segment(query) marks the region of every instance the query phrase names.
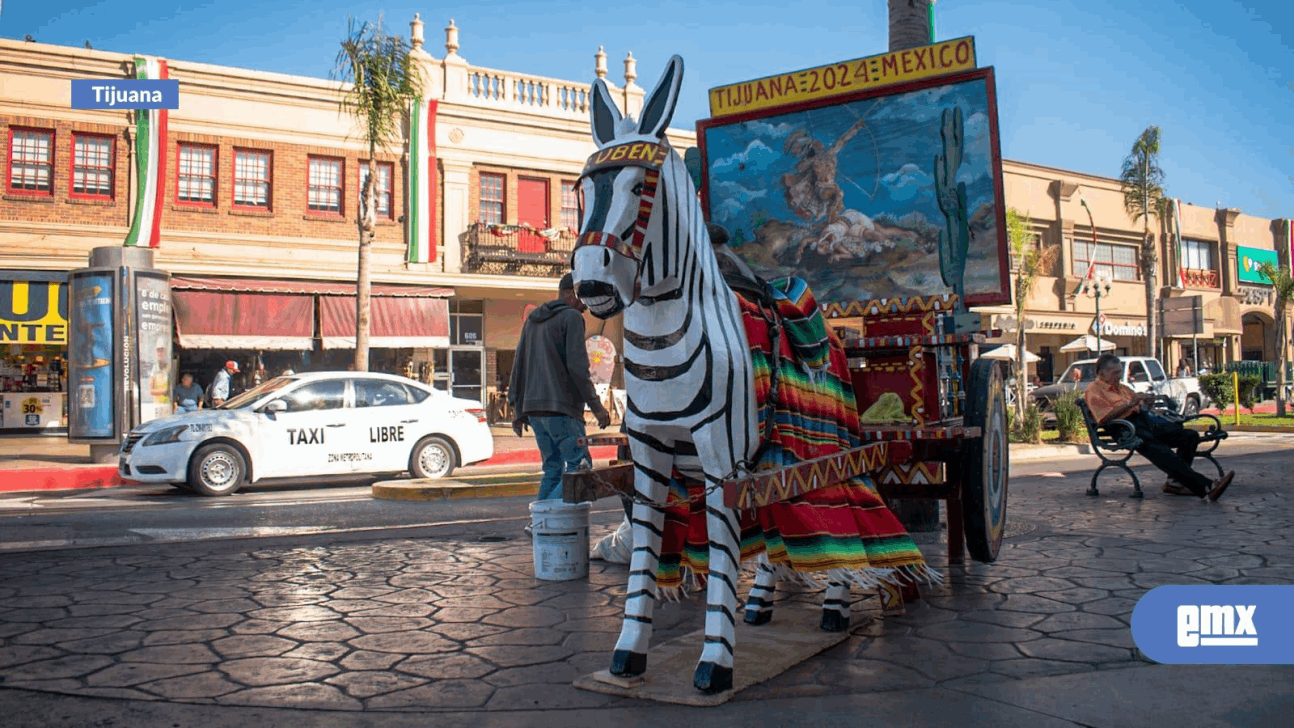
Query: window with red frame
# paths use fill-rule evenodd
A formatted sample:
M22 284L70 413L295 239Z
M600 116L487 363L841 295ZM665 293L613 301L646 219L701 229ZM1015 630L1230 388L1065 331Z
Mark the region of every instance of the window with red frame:
M87 198L111 200L114 188L114 138L107 135L78 134L74 134L74 150L72 162L72 175L71 196L79 198Z
M337 158L309 157L308 208L311 212L338 214L342 214L343 182L343 160Z
M578 193L575 181L561 181L561 225L573 231L578 231L580 224L580 209Z
M233 187L233 206L268 210L270 206L271 192L271 153L265 151L235 150L235 157Z
M52 131L14 128L10 132L10 143L8 187L10 191L29 194L52 195L52 178L54 135Z
M375 192L378 216L390 219L392 215L392 185L393 163L377 162L377 180ZM368 165L367 161L360 161L360 194L363 194L364 186L368 178Z
M481 172L480 177L480 187L478 220L488 224L503 224L505 204L504 189L505 175Z
M215 207L216 173L216 147L207 145L180 143L178 149L177 178L177 201L181 203L211 207Z

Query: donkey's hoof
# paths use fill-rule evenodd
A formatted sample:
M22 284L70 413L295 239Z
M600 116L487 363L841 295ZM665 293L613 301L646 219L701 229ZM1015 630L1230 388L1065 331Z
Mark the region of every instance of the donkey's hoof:
M610 673L622 677L631 677L641 675L647 671L647 655L643 653L637 653L626 650L614 650Z
M733 682L733 667L723 667L711 662L700 662L697 667L694 678L694 686L706 694L715 694L731 690Z
M822 611L821 630L828 632L841 632L847 629L850 621L848 617L837 611L831 610L826 610Z
M769 623L772 618L772 610L755 610L747 609L744 618L745 623L753 625L761 625Z

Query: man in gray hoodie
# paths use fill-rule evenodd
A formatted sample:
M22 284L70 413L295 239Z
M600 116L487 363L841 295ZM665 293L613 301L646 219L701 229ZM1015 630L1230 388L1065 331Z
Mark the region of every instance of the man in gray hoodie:
M537 500L560 499L561 477L565 469L574 469L583 461L591 461L588 449L578 444L577 439L585 436L584 404L592 410L600 427L607 427L611 417L599 400L591 380L582 312L587 308L575 295L572 275L568 273L560 280L558 299L540 306L527 318L518 342L508 394L509 402L515 415L513 429L519 437L527 424L533 431L543 460L543 473Z

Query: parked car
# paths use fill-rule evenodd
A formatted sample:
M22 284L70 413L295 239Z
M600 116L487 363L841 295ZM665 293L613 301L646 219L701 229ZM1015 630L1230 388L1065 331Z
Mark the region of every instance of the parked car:
M1168 396L1177 404L1178 411L1187 414L1195 414L1209 401L1201 389L1198 380L1195 376L1169 378L1158 360L1150 357L1120 357L1124 367L1122 380L1134 390ZM1035 389L1031 395L1033 403L1044 412L1044 425L1055 422L1050 410L1056 399L1065 392L1075 390L1082 392L1096 380L1096 359L1076 361L1068 367L1055 383Z
M458 466L486 460L493 455L494 443L480 402L454 398L446 393L407 378L377 373L327 372L276 377L216 407L154 420L133 429L120 450L119 471L123 478L139 482L176 484L207 496L229 495L248 483L277 478L407 472L419 478L443 478Z

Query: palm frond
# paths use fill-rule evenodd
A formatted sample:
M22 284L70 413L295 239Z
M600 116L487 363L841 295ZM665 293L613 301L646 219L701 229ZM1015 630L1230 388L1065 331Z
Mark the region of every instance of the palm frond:
M360 24L352 17L348 18L348 30L337 55L331 78L350 84L340 100L340 109L352 113L370 150L393 147L402 141L402 121L411 101L422 95L422 79L410 53L411 47L403 37L387 33L380 15L376 23L364 22Z

